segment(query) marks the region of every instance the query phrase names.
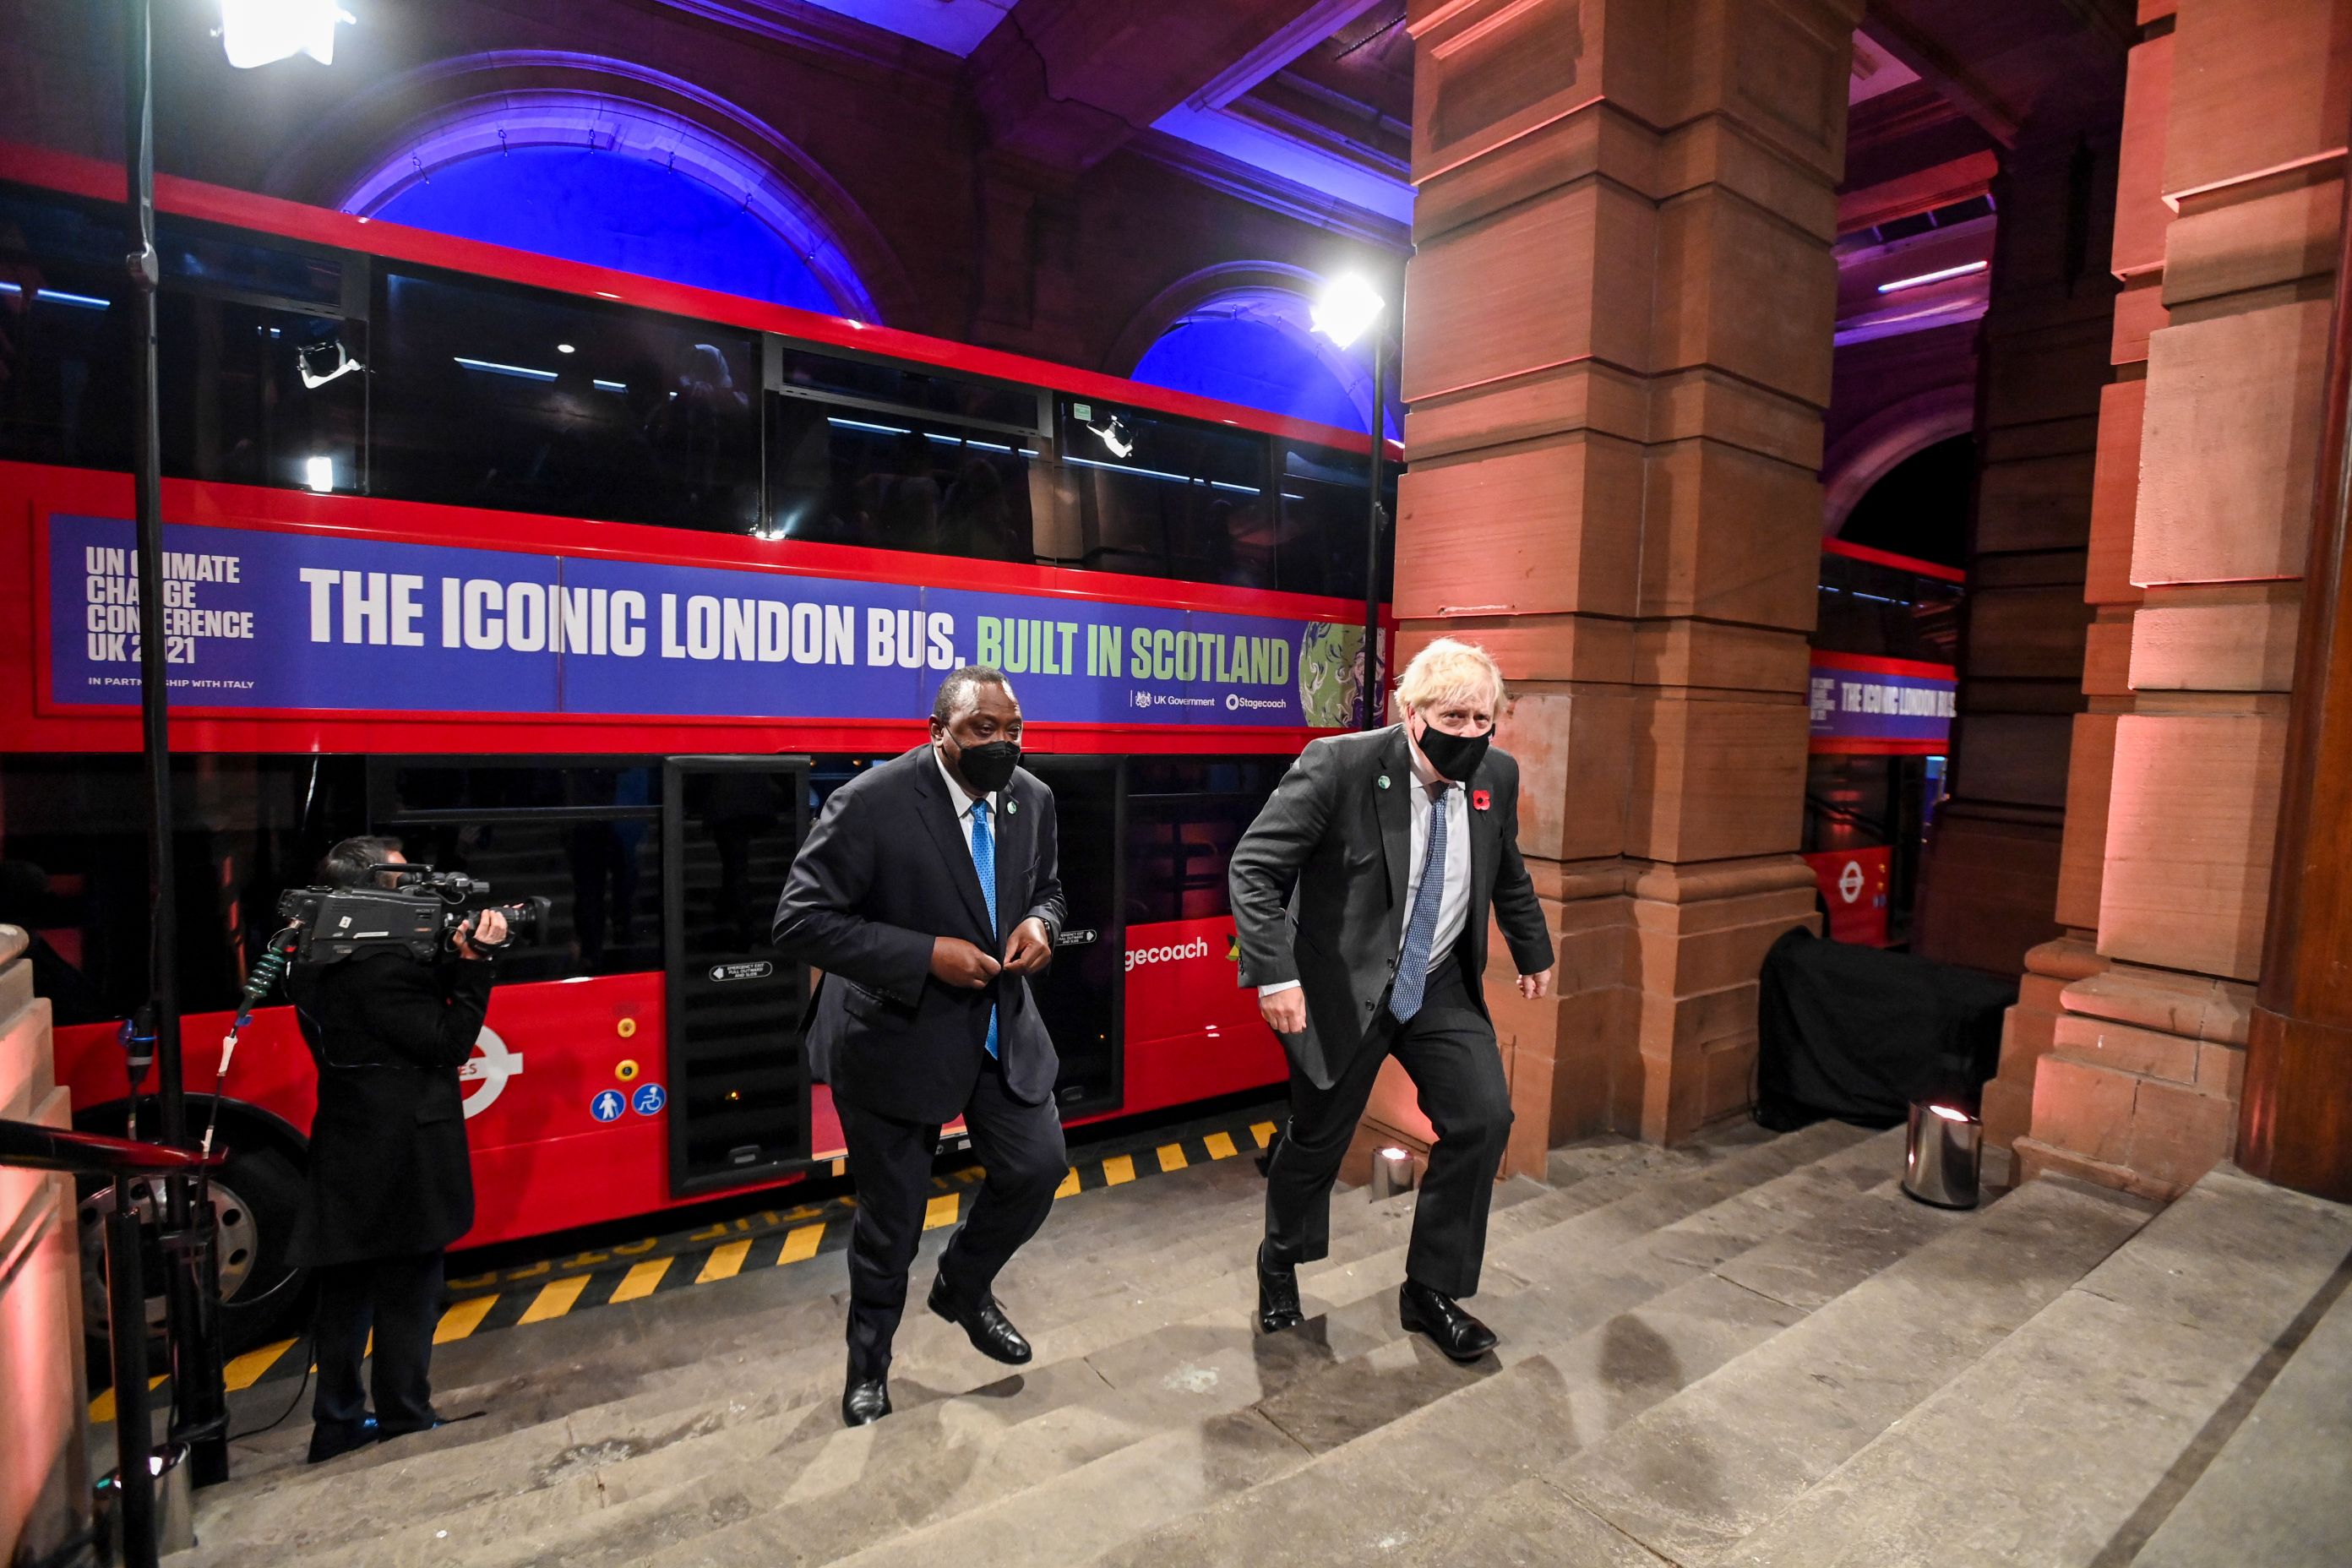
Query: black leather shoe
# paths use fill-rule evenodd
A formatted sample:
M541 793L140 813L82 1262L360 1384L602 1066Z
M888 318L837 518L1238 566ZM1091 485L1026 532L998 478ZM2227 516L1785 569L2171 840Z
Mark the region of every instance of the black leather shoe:
M1260 1332L1270 1334L1298 1326L1305 1321L1300 1303L1295 1267L1271 1260L1262 1241L1256 1258L1258 1291L1257 1326Z
M840 1403L845 1426L854 1427L873 1423L892 1413L886 1377L880 1376L863 1376L852 1371Z
M386 1426L380 1426L379 1440L387 1441L413 1434L436 1430L456 1424L479 1418L487 1415L488 1411L475 1411L453 1417L446 1417L436 1414L421 1425Z
M380 1436L377 1418L370 1415L354 1422L320 1423L314 1426L306 1463L319 1464L374 1443Z
M1497 1339L1492 1331L1463 1309L1453 1298L1408 1280L1400 1289L1399 1302L1401 1324L1406 1331L1423 1333L1444 1353L1458 1363L1473 1362L1494 1348Z
M973 1347L985 1356L1003 1363L1015 1365L1026 1364L1034 1358L1032 1346L1011 1323L992 1294L984 1294L975 1307L961 1308L948 1289L944 1279L936 1277L926 1301L930 1311L963 1329Z

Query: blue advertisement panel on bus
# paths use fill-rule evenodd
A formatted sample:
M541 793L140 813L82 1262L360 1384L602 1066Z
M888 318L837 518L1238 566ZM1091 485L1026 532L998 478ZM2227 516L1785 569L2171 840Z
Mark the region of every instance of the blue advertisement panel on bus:
M1347 623L587 556L516 552L320 534L172 524L165 531L165 629L174 704L238 710L893 719L926 710L940 673L964 663L990 664L1017 677L1027 717L1061 722L1341 727L1351 722L1361 627ZM134 525L124 519L56 514L48 519L49 700L60 706L121 706L139 700Z

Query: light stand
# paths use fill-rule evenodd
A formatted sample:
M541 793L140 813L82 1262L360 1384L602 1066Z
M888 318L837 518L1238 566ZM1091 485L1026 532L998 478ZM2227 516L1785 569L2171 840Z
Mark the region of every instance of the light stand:
M1362 276L1350 273L1334 279L1312 307L1312 329L1343 351L1368 329L1373 329L1372 357L1373 378L1366 538L1363 667L1360 728L1370 731L1385 724L1385 705L1381 700L1379 630L1381 545L1385 517L1382 490L1385 453L1386 334L1378 329L1387 304L1379 292Z
M133 421L133 479L142 683L142 731L147 788L151 900L150 984L161 1142L176 1149L188 1145L176 986L176 896L168 721L169 699L161 500L156 298L161 267L154 243L152 0L125 0L125 131ZM164 1258L173 1443L187 1445L193 1482L206 1486L227 1479L226 1409L215 1233L209 1205L197 1215L194 1178L174 1173L162 1178L161 1242ZM125 1517L152 1516L152 1479L124 1476ZM144 1376L133 1380L136 1391L117 1387L118 1421L146 1420ZM113 1324L116 1334L143 1333L144 1303L131 1322Z

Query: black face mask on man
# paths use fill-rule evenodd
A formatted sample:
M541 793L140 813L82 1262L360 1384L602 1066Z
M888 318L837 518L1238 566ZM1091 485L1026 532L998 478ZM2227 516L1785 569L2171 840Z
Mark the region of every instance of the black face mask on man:
M1424 721L1424 728L1416 742L1425 758L1439 773L1454 782L1466 784L1474 775L1492 743L1492 730L1475 735L1454 735Z
M983 795L992 794L1005 787L1021 760L1022 749L1016 741L1002 740L967 746L959 746L952 765L956 773L972 789Z

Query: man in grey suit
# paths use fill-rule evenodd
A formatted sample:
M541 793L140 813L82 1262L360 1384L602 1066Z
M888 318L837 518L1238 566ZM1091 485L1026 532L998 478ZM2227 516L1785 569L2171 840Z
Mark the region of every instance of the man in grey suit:
M1290 1057L1291 1119L1269 1165L1265 1234L1258 1257L1260 1330L1271 1333L1302 1322L1295 1268L1328 1255L1329 1192L1383 1060L1393 1055L1407 1069L1437 1136L1419 1193L1400 1303L1401 1321L1457 1361L1474 1360L1495 1345L1495 1334L1458 1304L1477 1289L1493 1184L1514 1118L1483 987L1491 909L1530 1001L1547 994L1554 963L1551 940L1516 841L1517 776L1515 761L1489 745L1504 689L1498 668L1482 647L1446 637L1429 645L1407 666L1398 691L1404 720L1386 729L1310 742L1232 854L1228 877L1239 938L1241 983L1258 986L1260 1010Z

